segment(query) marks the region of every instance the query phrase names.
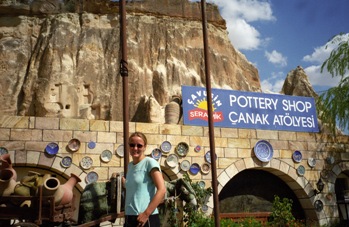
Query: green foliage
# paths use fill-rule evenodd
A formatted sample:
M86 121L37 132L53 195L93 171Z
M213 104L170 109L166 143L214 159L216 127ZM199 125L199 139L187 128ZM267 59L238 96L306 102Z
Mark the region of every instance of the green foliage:
M276 194L274 197L272 212L270 218L270 222L271 226L279 226L281 227L286 226L290 226L290 224L295 222L295 219L292 213L292 200L287 198L280 199Z
M328 125L334 135L335 135L337 123L341 129L348 130L349 128L349 118L347 117L349 112L349 78L347 72L349 72L349 39L343 39L343 34L339 34L332 38L331 43L332 44L338 45L331 53L328 59L323 63L321 69L321 73L326 68L328 72L332 75L332 77L340 75L341 79L338 86L331 88L320 95L317 101L317 108L319 117L322 121L324 123Z

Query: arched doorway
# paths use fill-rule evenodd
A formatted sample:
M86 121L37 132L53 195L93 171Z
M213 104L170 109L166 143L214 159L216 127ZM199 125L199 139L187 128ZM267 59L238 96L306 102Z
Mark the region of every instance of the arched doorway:
M220 207L220 211L223 213L246 212L271 212L275 194L281 198L287 198L293 200L292 209L292 213L296 219L305 219L305 214L299 201L292 189L282 180L278 177L266 171L258 169L246 169L237 174L224 186L219 195Z
M340 223L344 226L349 226L349 170L345 170L338 175L335 182L335 188L336 200L338 208L339 214Z

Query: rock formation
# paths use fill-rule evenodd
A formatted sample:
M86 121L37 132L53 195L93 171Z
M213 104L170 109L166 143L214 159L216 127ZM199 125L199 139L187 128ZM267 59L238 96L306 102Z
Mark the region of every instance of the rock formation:
M297 66L297 68L293 70L290 71L287 75L284 83L282 89L281 93L287 95L301 96L308 97L313 97L315 98L319 96L316 93L313 89L304 70L301 66Z
M119 73L120 57L120 38L118 3L107 0L1 0L0 5L0 88L1 115L22 115L46 117L60 117L113 120L122 120L122 78ZM198 86L205 86L205 65L203 55L203 42L200 3L192 3L187 0L144 0L144 1L127 1L127 39L128 55L130 119L134 121L164 123L164 108L173 95L181 95L181 85ZM207 10L212 87L251 91L261 91L258 71L242 54L235 50L228 38L224 20L220 16L216 6L209 4Z

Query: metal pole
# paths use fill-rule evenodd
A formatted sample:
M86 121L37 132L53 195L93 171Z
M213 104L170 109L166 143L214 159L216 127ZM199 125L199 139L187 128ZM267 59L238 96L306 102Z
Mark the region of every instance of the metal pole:
M124 174L126 177L127 170L127 166L129 162L129 150L128 146L129 126L129 111L128 88L128 76L127 53L127 47L126 24L126 11L125 7L126 3L126 0L120 0L119 10L120 16L120 45L121 49L120 72L121 77L122 75L123 97L123 128L124 160Z
M204 51L205 66L206 82L207 102L209 130L210 152L211 162L212 172L211 170L212 176L212 186L213 190L214 208L214 212L215 226L218 227L220 226L219 210L218 191L218 187L217 189L218 183L217 179L216 160L214 133L213 117L212 104L212 98L210 72L209 52L208 47L207 29L206 6L206 0L201 0L202 18L203 35Z

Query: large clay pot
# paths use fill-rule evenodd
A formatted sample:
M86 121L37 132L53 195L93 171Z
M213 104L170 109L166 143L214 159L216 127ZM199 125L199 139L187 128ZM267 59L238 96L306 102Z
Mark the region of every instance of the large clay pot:
M166 105L165 108L165 123L168 124L178 124L178 123L180 119L181 109L180 103L181 105L181 98L178 96L173 96L171 102Z
M67 204L71 202L73 198L73 190L75 186L77 183L81 182L81 179L76 175L72 173L71 172L71 177L68 179L66 183L60 186L60 190L64 191L63 192L63 195L60 202L61 205Z
M63 196L63 194L62 190L59 190L59 189L61 185L59 180L55 177L50 177L46 179L43 184L42 191L43 196L54 196L55 199L54 200L55 204L59 204Z
M0 170L8 169L12 171L13 173L12 179L13 178L16 182L17 178L17 174L15 170L13 169L12 162L10 156L10 154L4 154L0 156L1 166L0 165Z
M14 193L14 189L17 184L17 183L13 178L13 173L11 170L7 169L4 169L0 171L0 196L9 196Z

